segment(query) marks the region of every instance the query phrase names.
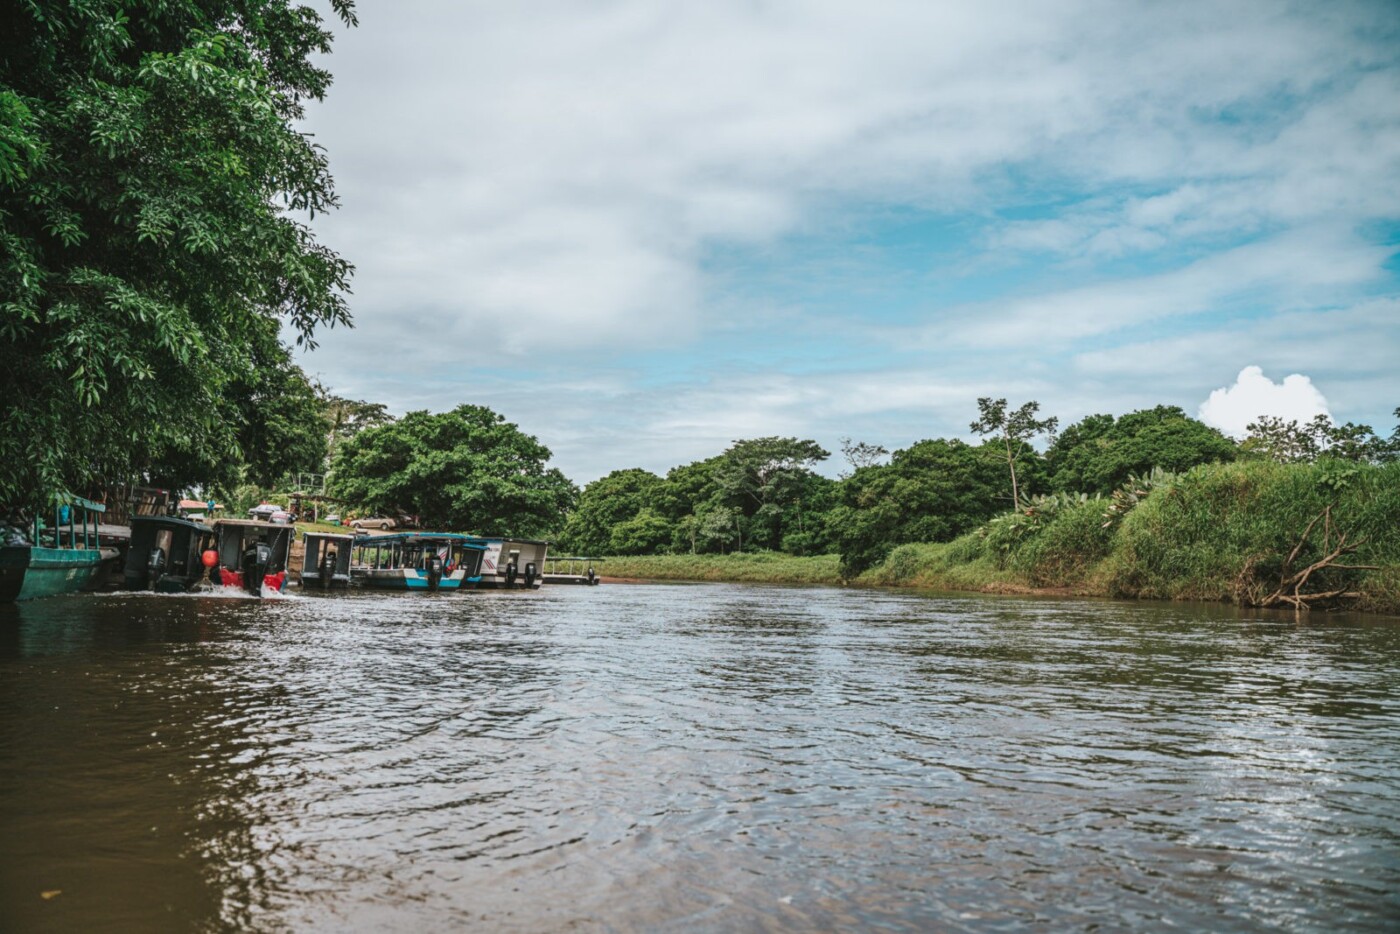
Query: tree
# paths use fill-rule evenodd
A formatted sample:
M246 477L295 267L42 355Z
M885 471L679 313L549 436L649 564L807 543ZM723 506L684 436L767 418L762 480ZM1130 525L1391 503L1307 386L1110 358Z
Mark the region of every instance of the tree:
M840 439L842 453L850 468L840 473L841 479L847 479L855 470L877 464L890 453L883 446L861 442L854 442L848 436Z
M1013 508L1018 508L1022 502L1017 481L1016 463L1029 447L1028 441L1042 434L1053 436L1058 425L1058 417L1041 420L1035 418L1040 406L1038 402L1031 401L1012 412L1008 412L1008 404L1005 398L994 400L985 396L978 399L979 419L969 425L972 431L983 437L990 435L997 436L1002 440L1011 481Z
M349 399L335 395L317 381L314 386L326 432L326 467L332 461L340 444L367 428L388 424L394 420L384 404Z
M807 470L798 479L792 495L782 508L780 550L789 554L800 555L826 554L834 550L827 519L829 513L839 502L841 483Z
M925 440L894 453L889 464L861 467L840 486L840 503L827 516L828 529L841 554L843 575L853 576L883 560L896 545L911 542L936 542L950 540L980 525L999 512L1004 480L1001 445L991 441L977 448L957 440Z
M722 455L675 467L668 471L661 486L652 491L650 495L651 504L658 513L678 522L687 516L694 515L707 502L711 501L718 493L718 486L715 480L715 474L722 460Z
M813 466L830 455L814 441L794 438L766 437L735 442L720 458L713 474L718 496L725 505L738 510L748 519L750 543L772 549L781 547L784 510L798 499Z
M633 517L612 527L610 535L608 553L615 555L641 555L658 553L671 541L673 530L672 523L649 509L643 509Z
M1393 414L1397 421L1397 425L1392 434L1386 443L1381 459L1385 461L1392 461L1400 459L1400 407L1396 407Z
M271 486L293 473L319 471L324 466L327 450L326 437L322 429L322 411L315 388L302 370L292 360L289 350L277 340L275 330L269 329L265 343L258 348L250 372L240 374L225 391L237 408L237 438L244 465L244 481L261 486Z
M1175 406L1158 406L1151 409L1135 411L1116 419L1110 415L1092 415L1069 427L1054 440L1045 456L1054 489L1063 492L1108 494L1119 488L1132 476L1146 475L1156 468L1181 473L1198 464L1233 461L1238 454L1235 443L1215 429L1187 416L1183 410Z
M1248 434L1241 446L1247 453L1282 462L1313 462L1324 456L1342 460L1375 461L1385 459L1390 444L1376 437L1372 427L1349 422L1337 426L1326 414L1319 414L1306 423L1263 415L1247 426Z
M697 536L706 546L706 550L716 550L724 553L731 547L742 551L744 518L742 511L721 505L707 508L695 516L698 522Z
M615 550L614 533L617 528L633 520L645 511L667 525L665 544L670 544L671 523L648 508L653 494L663 482L660 477L642 469L626 469L614 471L586 486L561 533L560 545L565 551L580 555L630 554L639 552ZM636 532L628 534L629 549L638 537Z
M330 495L363 512L378 514L414 513L433 526L483 534L537 536L558 530L579 492L557 468L546 468L550 450L488 408L463 404L447 413L411 412L396 422L362 431L340 447L327 488Z
M322 99L331 77L310 58L329 51L331 36L313 9L283 0L134 0L127 2L35 0L8 5L0 41L0 351L7 363L0 375L0 503L33 507L52 491L118 484L155 465L220 466L237 453L239 420L230 416L225 394L238 379L253 379L268 323L283 322L308 346L317 327L350 322L344 297L351 268L294 215L322 213L337 204L325 156L296 126L306 101ZM331 7L348 24L355 23L351 0L332 0Z

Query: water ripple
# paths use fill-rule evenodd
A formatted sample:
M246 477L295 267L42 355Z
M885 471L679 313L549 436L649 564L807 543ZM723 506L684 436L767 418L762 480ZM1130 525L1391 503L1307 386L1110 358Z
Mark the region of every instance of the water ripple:
M359 594L268 602L136 597L54 600L8 609L0 627L0 796L5 862L0 889L12 929L188 927L209 930L458 929L468 924L508 930L889 929L991 930L1036 924L1059 929L1392 930L1400 913L1400 627L1391 621L1323 617L1309 622L1207 607L1022 600L797 588L668 585L415 598Z

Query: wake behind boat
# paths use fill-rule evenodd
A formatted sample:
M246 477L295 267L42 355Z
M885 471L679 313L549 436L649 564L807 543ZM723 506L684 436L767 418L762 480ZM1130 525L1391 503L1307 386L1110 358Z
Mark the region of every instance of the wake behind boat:
M186 592L201 584L209 570L204 561L206 552L213 548L216 532L206 524L171 515L132 515L131 520L131 538L124 569L123 586L129 590L151 590L163 593Z
M294 529L291 525L253 520L219 519L213 525L216 541L217 562L210 570L210 581L228 587L235 587L256 596L261 596L265 588L279 592L284 589L287 579L287 565Z

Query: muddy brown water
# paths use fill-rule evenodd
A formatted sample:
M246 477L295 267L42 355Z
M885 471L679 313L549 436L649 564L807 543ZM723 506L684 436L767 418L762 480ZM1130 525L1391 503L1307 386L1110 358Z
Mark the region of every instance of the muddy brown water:
M0 931L965 930L1395 930L1400 922L1400 620L1241 614L1227 608L760 586L663 584L477 594L308 596L262 601L185 596L74 596L0 608Z

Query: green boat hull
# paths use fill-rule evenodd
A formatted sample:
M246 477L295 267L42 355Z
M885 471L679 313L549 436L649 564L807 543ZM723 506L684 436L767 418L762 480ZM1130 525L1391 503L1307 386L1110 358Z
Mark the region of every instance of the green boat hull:
M103 554L97 549L58 549L36 546L29 549L28 567L23 574L23 582L14 600L21 601L77 592L91 584L102 568Z
M18 599L30 562L31 547L27 545L0 547L0 603L10 603Z

